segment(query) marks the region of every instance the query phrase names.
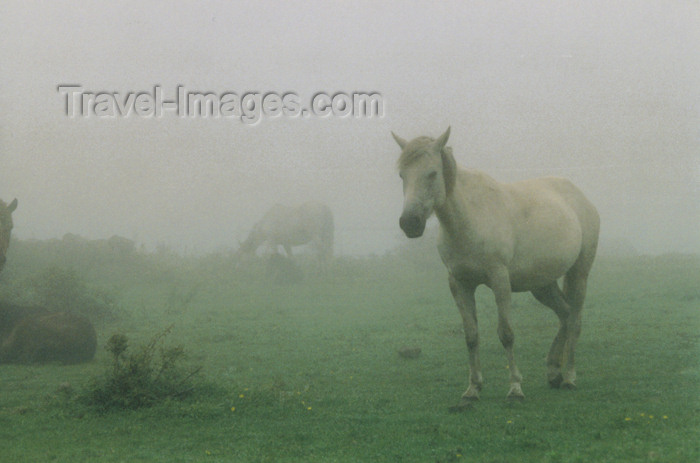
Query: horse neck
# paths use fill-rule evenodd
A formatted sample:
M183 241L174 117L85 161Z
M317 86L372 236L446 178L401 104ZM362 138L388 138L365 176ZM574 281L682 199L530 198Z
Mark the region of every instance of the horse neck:
M264 233L256 226L251 231L245 241L240 245L243 249L254 252L265 240Z
M458 230L464 230L466 225L468 228L470 222L469 217L464 208L456 199L454 194L450 194L442 205L435 208L435 214L441 226L448 236L456 236Z
M448 236L455 237L462 234L466 231L473 229L475 218L471 216L468 199L469 195L466 185L479 182L478 174L465 170L460 169L456 180L456 184L443 203L435 208L435 214L444 230Z

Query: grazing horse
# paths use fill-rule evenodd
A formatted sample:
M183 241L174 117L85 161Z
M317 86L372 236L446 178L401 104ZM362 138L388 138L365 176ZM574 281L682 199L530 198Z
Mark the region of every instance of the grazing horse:
M333 215L328 205L317 202L307 202L298 207L289 207L277 204L270 208L260 221L256 223L246 240L241 244L239 252L243 255L253 255L259 246L266 244L276 253L278 246L282 245L288 257L292 258L292 247L311 243L316 250L321 267L326 267L333 253L334 228Z
M507 355L510 378L509 398L522 398L521 377L513 355L514 335L509 322L511 292L531 291L535 298L555 312L559 320L559 328L547 356L548 380L551 387L575 388L574 352L581 328L581 312L585 296L587 279L596 253L599 231L599 216L595 208L570 181L559 178L542 178L504 184L479 171L465 169L457 166L450 148L446 146L450 131L449 127L438 139L419 137L409 142L391 133L402 150L397 166L403 181L404 205L399 224L408 238L422 236L428 218L434 212L440 223L438 251L449 274L449 286L462 318L469 358L469 387L462 396L462 405L477 399L483 383L479 358L475 289L483 283L493 291L498 310L498 335ZM557 280L563 276L563 286L560 290Z
M13 228L12 213L16 208L18 203L16 198L8 205L0 199L0 271L2 270L6 261L6 254L9 246L12 228Z

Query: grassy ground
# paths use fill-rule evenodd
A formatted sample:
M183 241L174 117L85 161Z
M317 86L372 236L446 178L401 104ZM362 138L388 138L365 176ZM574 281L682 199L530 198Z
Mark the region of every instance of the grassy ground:
M33 243L16 241L0 283L1 297L33 303L32 276L53 265L73 269L85 284L80 289L102 302L103 309L95 320L101 347L112 333L124 333L136 345L174 323L168 342L184 346L190 364L204 366L195 394L182 401L170 400L147 409L97 412L65 399L65 382L78 394L88 386L88 380L109 368L109 354L100 347L94 361L85 365L0 366L0 444L3 461L180 462L542 462L699 461L700 425L700 257L676 256L599 259L591 277L582 334L577 353L578 391L549 390L545 380L544 357L556 330L556 317L525 294L515 296L512 322L516 333L516 357L524 377L525 402L506 402L508 383L505 355L496 335L496 313L490 292L478 291L482 361L486 384L480 401L472 410L450 413L466 386L466 349L459 320L436 252L359 259L339 258L329 273L315 276L307 264L302 284L271 284L262 263L240 272L228 257L181 258L170 254L118 256L101 249L67 249L59 243ZM403 359L396 352L404 345L422 347L418 359Z

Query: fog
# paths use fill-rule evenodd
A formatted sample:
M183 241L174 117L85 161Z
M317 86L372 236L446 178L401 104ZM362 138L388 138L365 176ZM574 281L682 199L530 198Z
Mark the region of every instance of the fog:
M25 239L59 238L69 232L96 239L119 234L150 248L160 244L188 254L234 247L273 203L297 204L311 198L327 202L335 213L337 254L382 253L407 240L398 228L403 192L394 164L400 152L389 131L408 139L422 135L437 136L451 125L450 143L460 165L485 171L502 182L547 175L569 177L601 211L603 245L626 242L642 253L700 252L700 7L696 1L580 1L574 2L278 2L81 2L3 2L0 6L0 199L18 198L14 236ZM68 116L59 85L79 85L86 92L151 92L159 85L166 99L173 99L180 86L191 92L294 93L305 108L313 95L362 92L382 95L382 117L327 116L263 117L254 125L229 117L181 117L169 110L160 116Z

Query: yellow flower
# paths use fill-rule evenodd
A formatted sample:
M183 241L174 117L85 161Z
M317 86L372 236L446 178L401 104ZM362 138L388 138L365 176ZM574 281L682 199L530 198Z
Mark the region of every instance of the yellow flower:
M310 405L308 408L307 406L307 410L310 410L308 411L312 410L312 408Z
M230 412L234 412L235 410L235 406L232 406L230 410L232 411Z
M645 413L640 413L639 415L642 417L646 416L645 415Z
M667 415L663 415L662 419L663 418L664 419L668 419L668 416Z
M649 419L653 419L654 417L654 415L649 415L648 417Z
M628 417L624 417L626 418L623 420L628 421L632 421L632 418Z
M246 396L243 394L239 394L239 398L243 398Z
M507 424L511 424L514 422L512 420L508 420L507 423Z

